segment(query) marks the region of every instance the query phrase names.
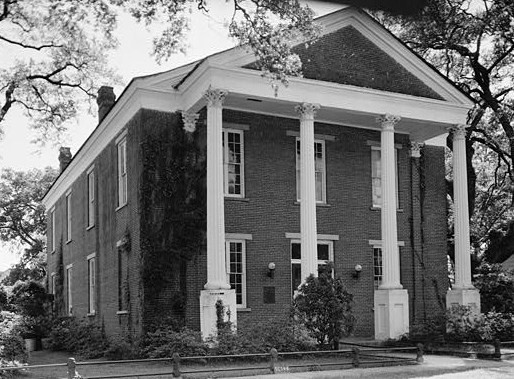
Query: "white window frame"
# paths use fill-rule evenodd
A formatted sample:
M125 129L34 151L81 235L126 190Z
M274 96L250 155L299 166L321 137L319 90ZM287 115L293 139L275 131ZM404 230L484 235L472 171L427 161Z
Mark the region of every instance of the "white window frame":
M87 229L92 228L95 224L95 200L96 202L95 195L95 175L94 166L87 171L87 191L88 195L87 202L88 202L87 211L88 218Z
M314 139L314 150L316 153L316 146L317 144L321 145L322 149L322 165L323 169L322 188L321 198L322 199L318 200L318 194L316 191L316 203L321 204L326 204L326 180L327 176L326 163L326 147L324 139ZM296 182L296 196L297 202L301 201L300 195L301 189L301 159L298 147L298 144L301 143L300 137L295 137L295 148ZM319 172L315 167L315 173Z
M329 247L328 251L329 255L328 260L323 260L317 259L317 265L326 265L330 262L334 262L334 240L325 240L317 239L317 245L328 245ZM291 258L291 289L294 296L296 296L298 289L293 287L292 275L292 265L297 264L301 265L301 259L292 259L292 248L293 244L299 244L301 249L301 239L290 239L290 249L289 253ZM332 277L334 274L332 271ZM305 278L302 278L302 282L303 280Z
M381 176L374 176L374 156L377 156L373 152L379 152L379 157L378 161L381 167L381 146L371 146L371 170L372 192L372 208L382 208L382 199L383 193L382 188L380 193L381 197L379 202L375 200L374 191L375 187L373 179L380 179L380 186L382 185L382 181ZM396 196L397 208L400 208L399 185L399 176L398 171L399 173L398 162L398 148L395 147L395 192ZM382 168L380 170L382 175Z
M72 209L71 198L72 194L71 190L66 193L65 199L66 221L66 241L67 243L71 242L72 238L72 212L71 207Z
M226 269L227 283L231 284L230 283L230 274L241 274L241 304L237 304L237 292L236 295L236 308L247 308L247 297L246 274L246 239L225 239L226 264ZM241 243L241 255L242 272L240 273L236 272L232 273L230 269L230 243Z
M53 254L55 252L56 248L56 223L55 212L55 208L52 208L50 211L51 227L51 248L50 250Z
M67 302L67 306L69 316L73 315L73 303L72 288L73 266L72 264L66 266L66 280Z
M127 159L126 148L127 144L126 133L118 139L116 144L117 148L117 173L118 195L118 204L117 209L118 209L126 205L128 201L128 195L127 172Z
M244 171L245 163L244 134L244 130L235 129L231 128L223 128L223 158L224 196L226 197L245 198L245 169ZM241 160L239 164L240 168L240 193L236 193L232 194L229 193L229 180L228 176L229 156L229 151L228 146L230 133L235 134L239 134L240 138L240 148Z
M383 267L382 244L382 240L369 240L369 244L372 248L372 259L373 277L373 281L374 289L378 289L381 284L383 276ZM375 251L376 249L380 250L381 266L376 266L375 263ZM402 254L400 248L405 246L404 241L398 241L398 254ZM380 275L379 273L380 278L377 278L375 271L376 267L380 268ZM399 270L402 268L400 266Z
M97 254L93 253L87 256L88 270L88 314L93 316L96 312L96 255Z

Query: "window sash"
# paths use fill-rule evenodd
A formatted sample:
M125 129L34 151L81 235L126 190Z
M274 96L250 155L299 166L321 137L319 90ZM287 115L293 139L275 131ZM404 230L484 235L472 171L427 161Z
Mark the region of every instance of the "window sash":
M67 278L66 277L67 283L67 295L68 311L69 315L72 315L73 310L72 287L72 274L73 270L72 267L71 267L66 270Z
M88 175L88 227L94 226L95 222L95 177L94 172L90 172Z
M383 274L383 266L382 249L379 247L374 247L373 250L373 262L374 284L374 288L376 289L382 284Z
M242 130L224 129L222 141L223 145L223 159L224 181L224 195L230 197L244 197L244 134Z
M66 230L67 242L71 241L72 237L72 232L71 227L72 229L71 214L71 193L67 195L66 196Z
M326 203L326 165L325 140L315 140L314 143L315 171L315 183L316 203ZM301 201L301 168L300 145L300 139L298 136L296 139L296 179L297 201Z
M56 248L56 225L55 210L54 210L52 211L51 212L51 224L52 232L51 243L51 247L50 251L54 252Z
M56 292L56 275L57 274L53 273L51 275L51 284L50 282L51 288L50 287L51 294L55 296Z
M124 206L127 202L127 188L126 153L126 140L125 138L119 142L117 151L118 153L118 207Z
M88 282L89 286L88 301L89 306L88 307L88 312L91 313L95 313L95 299L96 277L96 259L91 257L88 261Z
M381 208L382 204L382 184L381 177L382 173L381 166L381 148L377 146L371 146L371 161L372 175L371 173L372 181L372 201L373 207ZM399 149L395 148L395 190L397 205L398 209L400 204L399 191L398 158L398 150Z
M291 283L293 295L297 292L298 287L302 282L304 278L301 277L301 241L299 240L291 240L291 252ZM320 268L327 265L329 262L333 262L334 260L333 241L323 241L317 240L317 252L318 274ZM328 259L320 259L320 246L328 246ZM299 252L300 257L293 258L293 253L296 257ZM332 271L332 276L334 274Z
M226 265L227 281L236 292L236 306L242 308L246 307L246 240L226 240Z

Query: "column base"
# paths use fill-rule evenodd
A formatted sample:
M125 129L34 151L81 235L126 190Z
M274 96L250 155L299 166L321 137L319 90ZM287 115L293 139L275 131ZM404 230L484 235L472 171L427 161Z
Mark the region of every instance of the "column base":
M480 293L476 288L472 287L473 288L454 288L447 291L446 298L446 305L448 310L455 306L468 306L475 309L480 313Z
M228 321L228 316L227 312L230 311L230 320L235 328L237 322L236 299L235 290L231 289L226 290L224 289L218 289L216 290L204 290L200 291L200 321L201 331L203 339L206 339L211 336L216 336L217 332L216 321L217 323L216 306L216 301L221 300L225 309L224 321Z
M409 310L408 291L405 289L377 289L374 293L375 340L395 339L409 332Z

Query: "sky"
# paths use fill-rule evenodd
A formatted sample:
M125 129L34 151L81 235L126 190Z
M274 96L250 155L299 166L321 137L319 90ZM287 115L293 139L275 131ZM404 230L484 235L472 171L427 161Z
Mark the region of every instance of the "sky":
M232 5L225 1L208 1L209 11L207 16L194 9L191 15L191 29L187 37L188 47L186 54L177 54L159 66L151 55L152 42L155 32L136 22L129 15L123 15L119 18L117 35L120 42L119 47L109 55L109 64L122 76L125 86L134 77L150 74L174 68L236 45L235 41L228 38L227 21L231 14ZM97 114L94 108L95 114L82 114L77 121L70 124L68 131L60 144L49 143L42 147L30 142L35 139L36 135L28 126L28 121L19 110L14 109L8 113L3 126L5 133L0 143L0 169L9 167L18 170L28 170L32 168L43 168L47 166L58 167L58 154L59 146L69 146L73 155L97 125ZM16 253L0 242L0 271L5 270L19 259ZM315 2L310 4L318 16L337 10L341 5L324 2ZM119 96L123 90L124 86L114 86L115 95ZM110 85L107 81L101 85Z

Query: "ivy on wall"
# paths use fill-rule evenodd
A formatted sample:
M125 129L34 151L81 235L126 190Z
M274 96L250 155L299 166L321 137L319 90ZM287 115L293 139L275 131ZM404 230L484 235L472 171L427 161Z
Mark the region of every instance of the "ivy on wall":
M145 113L141 142L142 169L140 191L141 219L141 254L144 328L153 321L162 320L162 316L171 316L182 320L185 316L186 296L186 279L188 263L195 259L205 248L206 216L206 194L205 183L206 167L205 152L199 142L199 133L198 129L192 134L183 130L182 116L179 112L173 114L156 112Z

